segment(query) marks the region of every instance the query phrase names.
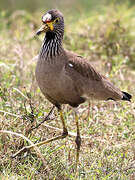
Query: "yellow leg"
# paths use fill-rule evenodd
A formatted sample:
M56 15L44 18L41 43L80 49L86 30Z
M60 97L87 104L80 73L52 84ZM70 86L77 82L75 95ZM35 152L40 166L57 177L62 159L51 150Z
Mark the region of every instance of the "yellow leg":
M68 136L68 132L65 124L62 110L60 110L59 113L60 113L60 117L62 122L63 128L63 133L67 134Z
M77 134L76 139L75 141L77 146L76 159L76 171L77 173L77 169L79 161L79 155L81 143L80 130L79 129L78 116L76 111L75 113L75 118L77 130Z
M57 136L53 138L40 142L36 144L24 147L16 153L13 155L12 156L13 158L22 153L23 152L25 152L30 149L36 146L38 146L38 147L44 144L46 144L53 141L65 138L68 134L67 128L66 128L63 115L62 110L59 110L60 114L60 116L62 123L63 127L63 131L62 135Z

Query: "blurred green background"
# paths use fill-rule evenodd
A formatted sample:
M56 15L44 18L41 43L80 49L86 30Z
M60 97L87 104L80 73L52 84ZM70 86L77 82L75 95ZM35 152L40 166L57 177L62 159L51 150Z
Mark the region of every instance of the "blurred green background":
M134 0L96 0L66 0L68 1L60 0L1 0L0 3L0 10L7 10L11 12L16 10L21 9L26 10L31 12L40 10L44 10L53 8L57 8L61 10L64 10L64 12L70 12L72 11L78 13L84 13L96 10L100 11L102 8L100 7L105 5L112 4L121 4L125 3L129 6L132 6L135 2Z
M31 131L32 126L40 123L45 115L50 111L51 104L43 97L38 88L35 78L35 69L37 57L43 40L43 34L39 37L35 37L36 32L41 24L41 17L48 9L57 8L64 14L65 21L64 48L79 54L87 58L94 67L108 77L115 85L123 90L132 94L133 98L132 103L122 102L94 102L86 103L80 106L79 116L81 135L89 137L89 139L83 139L81 148L79 174L78 179L90 179L95 180L100 179L105 180L114 179L125 180L134 179L135 175L135 151L134 147L135 137L135 100L134 102L135 87L135 0L0 0L0 130L9 130L14 132L18 132L29 138L34 143L38 142L59 133L53 128L49 128L42 125L38 130ZM69 179L74 180L75 154L75 147L74 138L70 138L49 144L40 148L42 154L48 166L44 166L42 162L36 153L32 152L11 160L11 155L19 150L22 146L28 145L23 139L5 134L0 135L0 180L10 179L21 180L27 179L31 180L42 179L57 179L65 180ZM69 106L64 106L64 117L69 131L76 133L74 117L72 110ZM61 129L61 125L59 117L54 111L54 121L48 121L47 124L51 127L57 127Z

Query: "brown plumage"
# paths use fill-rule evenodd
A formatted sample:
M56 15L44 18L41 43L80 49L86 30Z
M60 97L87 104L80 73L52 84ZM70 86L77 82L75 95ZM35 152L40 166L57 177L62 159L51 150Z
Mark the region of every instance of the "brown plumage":
M95 99L100 100L107 100L111 99L116 101L119 100L126 100L130 101L131 97L129 94L127 94L123 93L120 89L116 88L107 78L96 71L85 58L79 56L75 54L64 49L63 48L60 54L53 57L48 57L48 59L43 59L39 57L36 70L36 76L38 84L42 92L50 102L51 102L55 105L68 104L74 107L76 107L80 104L87 100Z
M131 95L127 93L122 91L118 88L113 85L107 78L96 71L90 64L86 59L74 53L68 51L63 48L62 43L64 32L64 22L63 15L57 10L49 10L42 18L43 26L38 30L37 35L38 35L42 32L46 33L40 52L36 69L36 78L39 86L42 92L49 101L53 104L61 111L61 104L68 104L71 106L76 107L87 100L97 99L98 100L107 100L111 99L115 101L120 100L125 100L130 101ZM79 153L81 141L78 123L78 118L76 118L77 134L76 140L77 148L77 163L79 159ZM57 138L51 139L51 141L61 138L63 138L68 134L67 131L62 114L61 113L61 118L63 126L63 134Z
M57 107L59 112L63 127L63 133L60 135L55 137L33 145L24 147L11 157L14 157L23 152L31 148L45 144L57 140L65 138L68 134L68 132L64 121L64 117L62 113L61 104L68 104L71 106L76 107L87 100L97 99L98 100L109 100L109 99L117 101L118 100L123 100L130 101L131 95L127 93L122 91L114 86L107 78L96 71L90 64L86 59L74 53L68 51L63 48L62 43L64 32L64 22L63 15L57 10L49 10L42 18L43 26L37 31L37 35L41 34L42 32L46 33L39 55L38 61L36 69L36 78L39 86L42 92L49 101ZM79 160L79 153L81 144L81 140L78 121L78 117L75 111L75 119L77 130L77 134L75 142L77 146L76 159L76 171ZM54 105L52 109L43 122L48 119L49 116L54 108Z

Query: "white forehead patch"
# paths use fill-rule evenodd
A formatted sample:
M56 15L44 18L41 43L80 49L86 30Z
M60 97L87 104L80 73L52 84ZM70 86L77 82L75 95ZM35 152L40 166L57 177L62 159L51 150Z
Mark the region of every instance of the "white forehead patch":
M52 18L51 14L48 13L46 14L42 17L42 20L43 22L50 21Z

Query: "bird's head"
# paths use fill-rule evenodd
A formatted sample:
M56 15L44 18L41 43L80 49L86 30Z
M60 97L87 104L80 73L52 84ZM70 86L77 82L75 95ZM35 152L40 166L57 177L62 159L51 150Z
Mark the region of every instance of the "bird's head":
M62 13L60 11L53 9L54 10L50 10L42 16L42 23L43 23L39 30L38 30L36 34L39 35L44 32L44 33L49 32L54 32L54 33L58 31L64 30L64 21Z

